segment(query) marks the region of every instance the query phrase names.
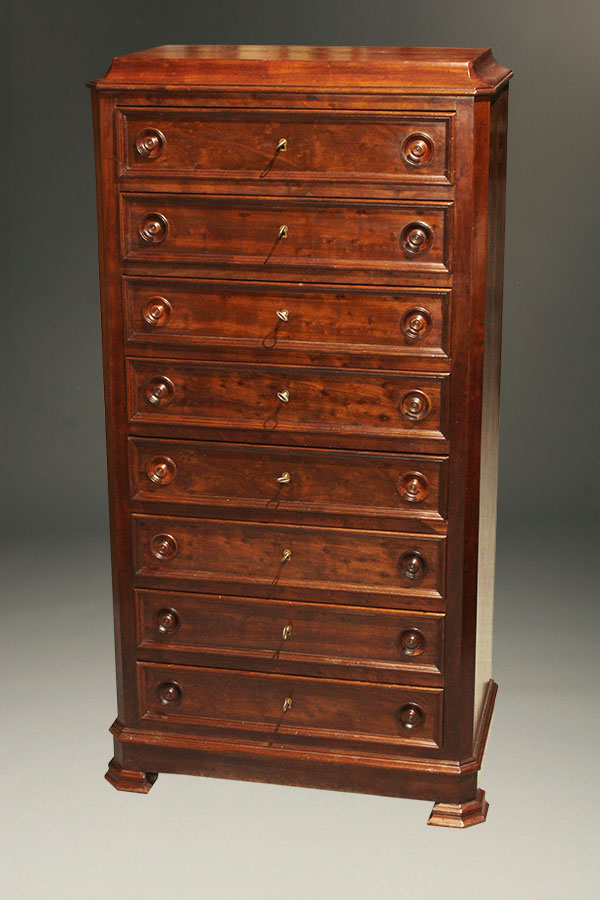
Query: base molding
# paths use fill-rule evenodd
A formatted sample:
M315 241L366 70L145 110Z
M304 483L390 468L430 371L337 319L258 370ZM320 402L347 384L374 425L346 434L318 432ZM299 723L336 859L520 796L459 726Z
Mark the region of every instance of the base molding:
M105 777L116 789L147 794L157 777L156 773L186 774L229 779L435 801L429 824L463 828L485 821L488 806L477 782L492 717L497 685L490 680L474 740L472 755L462 760L404 756L362 756L314 749L270 746L211 738L194 731L160 731L129 727L117 720L110 729L114 739L114 756Z
M149 773L141 771L122 768L114 758L109 763L105 778L114 788L118 790L145 794L149 792L152 786L158 777L158 773Z
M460 804L444 803L436 803L433 808L428 821L428 825L448 827L463 828L482 823L486 820L489 805L485 798L485 792L479 788L475 800Z

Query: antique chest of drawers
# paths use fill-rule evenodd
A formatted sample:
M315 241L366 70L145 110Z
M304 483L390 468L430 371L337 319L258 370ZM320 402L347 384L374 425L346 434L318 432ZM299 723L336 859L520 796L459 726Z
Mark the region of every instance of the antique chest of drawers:
M116 58L106 76L92 84L98 192L100 264L118 699L109 781L118 789L147 793L159 772L197 774L433 800L430 824L464 826L484 821L488 806L477 782L497 688L490 678L508 81L511 74L484 49L248 47L165 47Z

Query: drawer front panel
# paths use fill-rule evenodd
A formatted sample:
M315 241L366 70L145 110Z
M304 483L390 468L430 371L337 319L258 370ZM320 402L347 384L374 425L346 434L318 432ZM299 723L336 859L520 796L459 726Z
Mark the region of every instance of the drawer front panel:
M442 660L443 616L438 614L400 612L276 600L247 599L214 595L137 591L138 648L182 653L203 651L220 657L220 664L235 668L246 659L264 660L277 671L277 667L298 663L349 668L347 678L353 678L357 667L384 670L399 680L403 673L412 670L440 675Z
M128 341L133 344L159 343L165 346L200 346L214 348L230 347L262 351L274 350L319 353L361 354L367 352L403 356L445 357L449 356L449 293L402 290L376 291L366 289L318 290L252 285L214 284L182 279L129 278L125 280L124 287Z
M350 515L410 517L442 520L445 516L446 462L443 458L390 454L278 448L218 443L131 438L129 442L132 495L135 499L252 509L326 512Z
M214 669L138 663L140 715L146 719L169 721L258 732L280 744L294 743L299 738L320 738L343 741L371 741L378 743L440 745L442 689L371 684Z
M174 423L217 427L221 429L244 428L268 433L271 437L288 432L329 434L334 444L336 435L346 433L361 436L446 438L448 377L293 367L256 366L129 359L128 363L129 399L129 414L131 422Z
M394 276L415 271L444 275L448 273L449 247L448 203L370 202L260 199L160 194L121 194L122 248L124 261L158 264L169 262L251 268L257 277L268 280L287 271L294 277L311 270L326 270L329 278L335 280L337 269L359 273L371 271Z
M306 600L308 591L316 598L343 601L346 596L355 604L439 609L444 593L445 537L330 528L133 515L135 567L137 575L143 578L176 580L199 590L227 590L230 584L232 593L255 596L259 588L268 596Z
M266 192L274 184L323 180L330 183L372 184L406 182L450 184L451 178L451 115L297 113L269 111L148 108L140 109L121 109L120 173L159 180L171 176L208 180L233 179L242 183L237 186L243 190L245 181L258 181Z

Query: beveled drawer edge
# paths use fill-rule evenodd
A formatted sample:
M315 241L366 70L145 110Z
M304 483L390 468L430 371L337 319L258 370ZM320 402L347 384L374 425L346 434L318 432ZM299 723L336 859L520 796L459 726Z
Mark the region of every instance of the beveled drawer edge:
M440 686L425 686L409 684L382 684L365 681L349 681L342 679L268 673L219 668L218 672L228 675L260 678L315 682L326 684L353 685L360 686L367 690L403 690L416 693L416 698L427 693L437 697L438 703L433 724L433 735L431 739L415 737L397 737L386 735L293 725L289 726L280 723L247 722L243 719L229 720L200 716L179 716L170 712L166 718L148 711L142 712L142 698L144 694L143 669L160 669L169 668L197 671L204 667L148 662L136 662L136 673L138 701L138 714L141 721L167 721L185 726L215 727L228 731L251 731L259 734L307 738L311 740L332 740L386 746L414 746L440 749L444 714L444 688ZM217 667L207 667L207 671L215 671Z
M407 120L428 120L446 125L444 146L445 150L445 174L430 176L426 169L405 172L399 175L379 176L375 173L369 173L371 177L363 178L358 174L348 177L335 177L334 173L316 172L305 175L294 173L270 173L271 179L282 183L297 182L302 184L327 183L394 186L398 184L432 186L437 186L448 189L453 195L456 178L455 165L455 129L456 109L443 110L393 109L372 110L307 107L296 109L289 107L248 107L157 106L147 103L132 105L120 102L118 98L115 106L117 145L117 159L120 163L117 173L117 180L142 178L129 173L126 165L127 155L124 140L128 113L161 114L168 112L179 112L183 118L186 111L200 117L203 113L217 120L222 119L226 121L248 118L267 123L275 117L297 120L305 119L353 121L367 125L397 121L401 123ZM235 170L217 170L172 170L171 177L179 181L186 180L231 181L237 183L257 183L258 179L243 175L235 176ZM168 180L168 176L149 172L150 178L159 178L159 185Z

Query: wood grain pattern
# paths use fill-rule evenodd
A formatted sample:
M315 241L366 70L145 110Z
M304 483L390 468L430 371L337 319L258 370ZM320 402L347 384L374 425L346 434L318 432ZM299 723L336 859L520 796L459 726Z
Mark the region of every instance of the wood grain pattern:
M413 272L427 275L447 286L450 269L451 203L411 203L376 201L353 202L344 200L328 201L305 199L256 198L121 193L121 219L122 253L126 272L133 272L135 264L163 266L167 263L226 272L227 277L290 280L355 281L360 273L370 273L375 280L394 283ZM146 218L157 215L166 221L159 240L151 241L141 235ZM428 228L432 239L411 251L405 249L405 236L421 226ZM286 237L279 237L282 227L287 229Z
M414 683L439 684L443 644L443 616L439 614L337 606L333 605L173 592L137 590L138 648L187 665L213 665L213 661L228 668L259 668L263 671L316 674L327 673L328 677L392 682L409 678ZM145 653L144 658L151 660L157 657Z
M512 71L496 63L490 48L339 47L214 45L196 46L167 45L114 58L107 74L93 84L96 90L120 88L128 90L156 86L164 90L183 85L203 86L208 84L263 87L270 84L280 88L291 86L303 89L304 94L328 88L359 90L369 87L401 89L404 94L426 93L459 95L492 94L511 77Z
M304 368L230 365L137 359L128 359L129 413L130 423L173 423L206 428L212 427L231 432L237 428L255 431L260 441L262 433L283 441L289 433L326 434L330 446L337 445L337 435L356 435L355 445L363 438L409 438L414 435L436 441L446 438L448 379L440 376L385 374L312 369ZM165 389L164 403L148 400L161 379L168 379L173 388ZM416 399L417 408L413 414L410 404Z
M423 747L436 747L440 738L440 715L444 693L441 689L378 685L352 682L202 668L141 663L137 665L140 684L140 716L158 727L171 723L194 726L196 733L206 729L207 734L230 731L233 738L260 741L275 746L295 746L304 741L307 745L374 744L380 753L393 752L397 746L416 744ZM413 724L406 725L406 707L418 710ZM284 711L285 700L291 701Z
M448 357L450 348L449 291L343 289L321 288L317 290L294 286L223 282L212 284L196 280L139 277L125 279L124 286L128 342L135 347L150 343L156 356L166 347L214 350L224 347L257 351L267 358L277 352L288 355L292 352L311 356L311 361L321 354L336 353L358 360L367 353L391 357L390 364L398 357L434 359Z
M168 583L181 589L225 591L252 596L259 587L264 596L303 600L308 597L324 600L391 607L443 610L445 538L438 536L356 531L352 529L319 528L184 518L136 515L131 518L134 534L134 564L138 583L150 587ZM171 536L177 546L162 556L157 555L155 544L161 535ZM403 571L402 560L415 553L424 561L414 575ZM285 550L291 550L291 559L283 561Z
M202 180L232 180L243 193L245 180L260 180L266 192L274 181L287 185L291 182L325 181L329 191L339 181L357 185L404 181L425 184L450 184L452 180L451 139L452 116L435 114L406 115L400 114L297 112L251 112L238 110L140 109L120 108L120 174L148 178L158 185L165 176ZM143 138L150 141L146 148Z
M296 511L300 513L336 513L343 515L444 520L446 513L445 488L445 462L444 458L277 448L219 443L131 438L130 443L131 487L133 499L185 504L194 508L226 506L235 509L258 508L273 512Z
M434 800L432 823L461 827L483 821L487 807L477 783L495 695L489 664L504 195L507 81L511 75L486 49L162 47L119 58L93 88L118 704L108 781L117 789L146 792L159 771L213 775Z

